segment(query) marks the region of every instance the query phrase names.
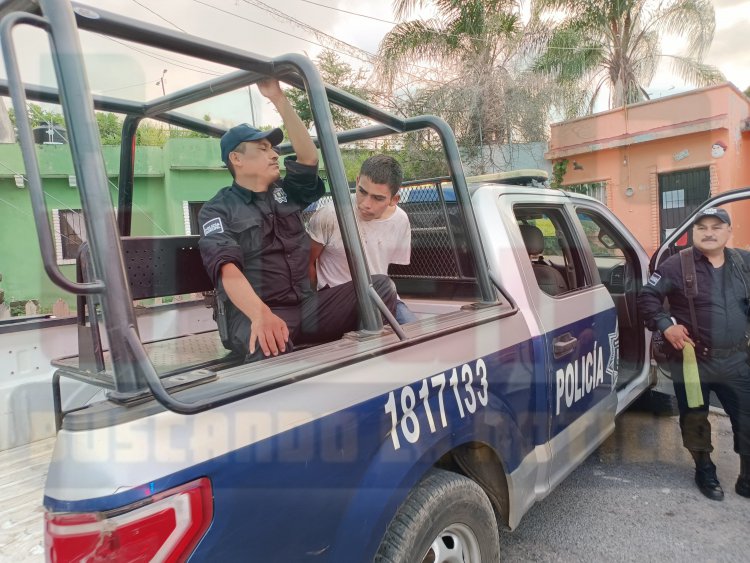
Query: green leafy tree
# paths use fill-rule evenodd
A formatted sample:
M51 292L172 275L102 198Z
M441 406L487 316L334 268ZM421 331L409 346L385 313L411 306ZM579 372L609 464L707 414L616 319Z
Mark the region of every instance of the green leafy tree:
M536 0L533 7L534 19L538 29L549 28L546 49L535 61L534 70L555 77L561 85L575 92L583 90L586 94L568 97L567 118L585 111L591 112L595 101L608 88L611 108L649 99L646 89L654 76L660 61L666 57L671 61L674 72L682 79L697 86L704 86L723 80L723 75L714 67L702 62L712 42L715 26L714 9L711 0ZM666 54L662 52L662 41L667 34L675 34L687 39L687 48L684 54Z
M353 69L351 65L341 60L335 52L330 50L325 50L315 58L315 62L324 82L364 99L369 99L369 92L366 87L367 75L363 69ZM286 91L287 97L305 125L308 127L314 122L307 94L301 90L294 88ZM357 115L332 103L330 107L334 125L337 129L344 130L360 126L363 120Z
M32 103L28 105L28 112L29 118L33 127L36 127L49 124L65 127L65 121L64 117L61 113L43 109L40 105Z
M96 112L96 119L99 130L102 145L119 145L121 141L122 123L121 119L116 114L112 113Z
M43 109L40 105L33 103L29 103L27 107L27 115L32 127L36 127L50 124L65 127L65 121L64 117L61 113ZM14 108L9 108L8 114L13 125L16 126L16 116Z
M141 122L136 133L136 144L143 146L163 146L169 138L170 132L168 128L157 124L146 122Z
M169 128L160 123L149 121L144 121L139 125L136 135L136 144L144 146L163 146L170 137L188 137L205 138L209 135L177 127ZM107 112L96 112L95 116L100 135L102 145L117 145L121 144L122 119L118 114ZM44 126L50 123L65 127L65 121L62 113L51 110L45 110L40 105L32 103L28 105L28 114L32 127ZM14 127L16 123L14 110L10 109L8 113ZM210 115L206 114L203 118L207 122L211 121Z

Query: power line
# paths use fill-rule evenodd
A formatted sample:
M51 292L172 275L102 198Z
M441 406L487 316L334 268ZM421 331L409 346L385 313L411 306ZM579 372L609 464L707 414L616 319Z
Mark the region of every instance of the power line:
M372 65L372 59L378 57L361 49L336 40L348 46L355 51L364 52L366 56L344 52L321 43L268 25L244 16L205 2L201 0L192 0L194 2L213 9L233 17L252 23L269 30L286 35L334 52L344 56L348 56ZM412 78L424 79L414 74L404 72ZM290 18L285 14L281 13L285 19ZM301 25L310 29L311 26ZM423 67L426 70L430 70Z
M222 73L210 70L191 63L180 62L176 62L176 60L165 56L155 54L146 50L136 47L124 42L108 36L99 34L99 36L119 44L127 48L157 60L168 63L183 69L203 74L215 76L223 76Z
M154 82L153 80L150 80L145 82L123 86L115 88L112 88L104 90L99 90L100 93L104 93L117 91L136 87L145 85Z
M324 8L334 11L351 15L396 26L403 22L398 22L379 18L365 14L355 12L332 6L330 6L311 0L298 0L298 1ZM495 43L489 39L478 37L466 37L472 41L477 41L489 44ZM576 47L548 47L551 49L561 51L574 51L580 49ZM449 37L462 38L462 35L451 33L445 33L445 35ZM538 32L530 35L541 35ZM418 20L410 20L414 22Z
M299 1L331 10L352 15L359 17L376 21L396 26L402 23L409 23L407 22L398 22L390 20L387 20L364 14L351 11L323 4L309 0L299 0ZM489 44L495 43L488 39L480 37L467 37L473 41L477 41ZM449 37L462 38L462 35L451 33L445 33L443 34ZM414 22L418 20L410 20Z
M393 25L397 25L397 22L392 21L379 18L338 8L330 6L309 0L299 0L299 1L318 6L329 9L335 11L344 13L368 19L380 22Z
M186 34L187 31L159 14L150 8L146 6L137 0L131 0L136 4L145 9L167 23Z
M378 58L376 54L367 51L338 39L327 33L301 21L259 0L241 0L247 4L252 5L278 18L288 21L313 34L316 38L331 42L343 49L351 51L350 55L369 63Z
M347 51L343 52L327 45L322 45L314 43L324 48L340 54L344 54L370 64L374 66L374 61L383 60L381 56L338 39L275 8L259 0L242 0L242 1L265 11L276 17L290 22L305 30L310 32L320 40L330 42ZM435 69L431 69L412 62L407 63L412 67L429 72L434 72ZM412 78L424 80L424 76L419 76L404 70L403 73Z
M257 25L275 32L307 42L320 47L327 50L329 47L317 42L311 40L268 25L224 9L202 1L203 0L194 0L192 1L234 17Z

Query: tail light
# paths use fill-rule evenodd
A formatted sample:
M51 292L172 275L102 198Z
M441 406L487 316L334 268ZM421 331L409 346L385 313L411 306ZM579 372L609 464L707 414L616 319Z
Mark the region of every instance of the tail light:
M210 525L213 513L212 491L209 479L202 478L144 500L112 511L93 513L47 513L45 517L45 537L48 562L60 562L170 562L185 561Z

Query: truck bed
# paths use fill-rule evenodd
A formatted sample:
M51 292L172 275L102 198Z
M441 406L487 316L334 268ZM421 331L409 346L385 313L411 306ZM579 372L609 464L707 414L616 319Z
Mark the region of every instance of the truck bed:
M43 512L42 503L45 480L54 444L56 438L49 438L0 452L0 562L44 561L43 532Z

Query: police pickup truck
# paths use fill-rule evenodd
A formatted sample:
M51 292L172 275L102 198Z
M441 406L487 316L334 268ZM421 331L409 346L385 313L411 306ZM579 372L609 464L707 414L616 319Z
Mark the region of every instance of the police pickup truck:
M13 99L45 269L56 284L79 295L79 355L58 360L53 383L58 431L44 493L46 554L51 561L173 561L498 562L500 526L514 529L530 506L548 494L613 431L616 415L650 386L649 337L635 307L636 289L647 277L647 257L635 239L601 202L585 196L514 184L506 177L484 177L467 184L453 134L443 121L430 115L401 119L324 83L310 60L295 54L270 59L61 0L32 2L9 2L0 29L9 81L3 86ZM186 318L176 320L180 335L144 343L132 304L134 299L210 291L193 236L145 237L131 234L134 133L145 116L218 137L224 130L173 110L253 83L266 75L307 90L358 297L363 328L337 341L248 365L226 356L215 330L197 332ZM418 321L403 326L383 324L382 304L373 290L357 231L338 144L393 134L406 135L427 128L441 139L451 176L404 187L403 207L412 221L412 263L389 272ZM78 28L237 67L239 71L146 103L90 95L78 42ZM89 239L78 259L78 280L68 280L56 267L38 165L25 110L26 99L59 100L65 113ZM60 92L21 83L11 31L19 25L35 26L49 33ZM125 113L117 209L112 206L93 117L94 108ZM337 134L332 125L329 102L367 116L378 124ZM60 380L102 388L94 399L76 408L66 408Z

